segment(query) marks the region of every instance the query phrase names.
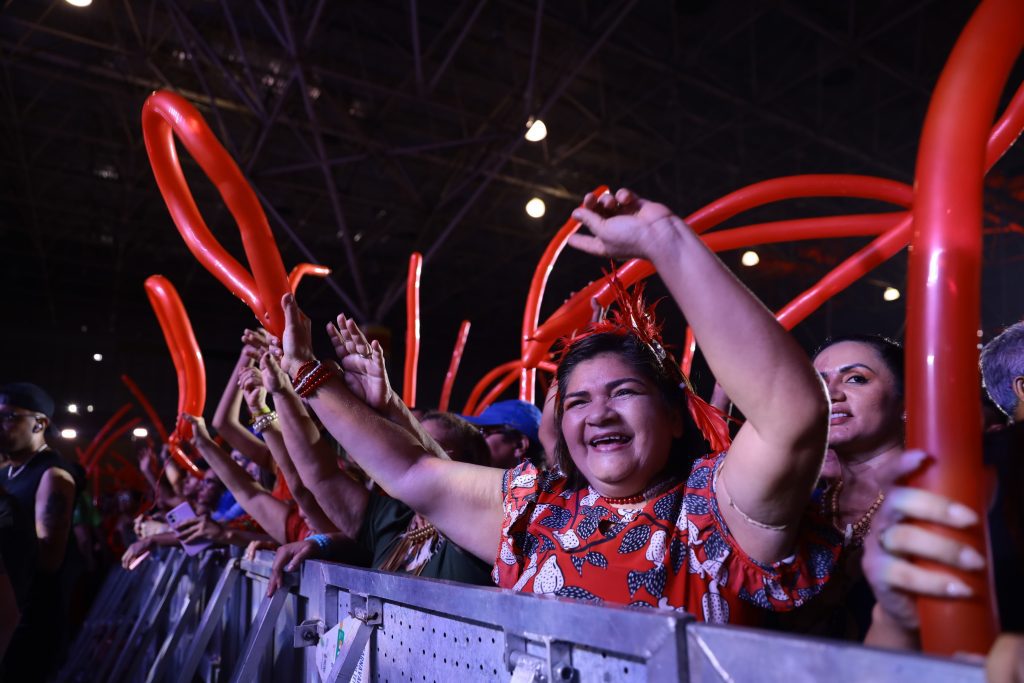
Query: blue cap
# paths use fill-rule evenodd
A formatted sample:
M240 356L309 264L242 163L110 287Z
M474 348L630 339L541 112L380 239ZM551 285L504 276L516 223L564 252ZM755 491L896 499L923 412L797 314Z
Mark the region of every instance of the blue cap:
M538 443L538 433L541 420L541 412L534 404L519 400L507 400L494 403L489 406L478 416L462 416L469 422L477 426L504 426L512 428L527 436L533 444Z

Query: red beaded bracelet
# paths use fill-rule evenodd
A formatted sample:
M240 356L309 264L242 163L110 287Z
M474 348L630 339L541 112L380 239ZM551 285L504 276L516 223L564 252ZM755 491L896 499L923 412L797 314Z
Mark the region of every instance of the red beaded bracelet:
M329 366L318 363L315 369L306 376L296 388L296 393L301 397L306 398L317 390L332 374L332 370Z
M298 369L293 379L293 384L297 386L305 378L303 377L313 371L319 363L317 359L313 359L303 363Z

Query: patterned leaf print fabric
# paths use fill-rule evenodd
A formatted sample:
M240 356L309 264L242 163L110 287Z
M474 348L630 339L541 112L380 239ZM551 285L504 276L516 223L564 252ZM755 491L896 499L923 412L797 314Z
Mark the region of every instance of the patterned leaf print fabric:
M561 473L539 471L529 462L507 472L503 480L504 520L493 576L499 587L589 601L688 611L700 620L721 623L757 624L762 616L758 609L784 611L795 609L818 593L831 574L842 542L811 503L802 522L795 555L772 565L764 565L747 556L736 544L720 514L714 486L714 474L725 453L696 460L686 483L682 482L650 500L639 510L620 512L592 489L569 490Z

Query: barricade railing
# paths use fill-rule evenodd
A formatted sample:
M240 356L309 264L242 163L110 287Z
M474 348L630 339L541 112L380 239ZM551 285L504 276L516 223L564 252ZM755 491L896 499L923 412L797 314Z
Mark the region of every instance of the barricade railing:
M418 683L457 681L573 682L602 681L755 681L771 683L830 680L839 683L926 680L930 683L983 682L984 670L979 664L752 629L701 624L684 613L603 606L375 571L311 560L272 597L265 597L273 553L261 552L252 562L227 551L212 551L190 558L176 550L165 550L130 573L119 568L108 577L62 671L61 680L170 682L215 681L369 681Z

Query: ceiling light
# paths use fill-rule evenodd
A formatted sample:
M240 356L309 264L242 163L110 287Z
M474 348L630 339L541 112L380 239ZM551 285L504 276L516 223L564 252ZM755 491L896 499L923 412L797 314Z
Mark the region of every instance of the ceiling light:
M70 440L77 438L77 430L70 428L66 428L61 430L60 435L62 438Z
M67 407L67 410L69 413L76 414L78 413L78 408L77 404L73 403L69 403Z
M525 140L532 142L538 142L546 138L547 134L547 129L545 124L542 120L531 117L527 122L527 131L525 135Z
M751 267L758 265L760 261L759 255L754 251L750 250L743 253L741 258L741 262L744 266Z
M886 287L883 293L883 300L890 302L895 301L899 299L902 293L896 288L892 287Z
M132 435L137 438L144 438L148 436L149 432L145 427L137 427L132 430Z
M67 4L80 8L89 6L92 4L92 0L66 0ZM69 438L74 438L73 436Z
M94 353L92 357L94 361L99 362L103 360L103 355L99 353Z
M88 413L92 413L94 410L94 406L91 404L90 404L86 406L86 410Z
M528 215L533 218L542 218L545 214L546 206L543 200L537 197L530 199L525 206L525 210Z

